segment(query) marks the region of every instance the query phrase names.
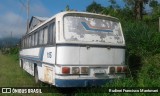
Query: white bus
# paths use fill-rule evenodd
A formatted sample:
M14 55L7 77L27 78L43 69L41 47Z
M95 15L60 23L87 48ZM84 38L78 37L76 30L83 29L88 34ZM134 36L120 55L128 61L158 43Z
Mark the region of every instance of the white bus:
M125 64L125 42L122 30L121 25L118 19L110 16L84 12L61 12L50 18L46 19L38 17L36 19L32 18L30 22L30 30L22 39L22 47L20 51L20 66L26 71L30 74L34 76L36 82L41 81L53 85L57 87L79 87L96 86L100 86L117 78L121 78L125 77L125 73L127 72L127 67ZM40 18L38 22L38 18Z

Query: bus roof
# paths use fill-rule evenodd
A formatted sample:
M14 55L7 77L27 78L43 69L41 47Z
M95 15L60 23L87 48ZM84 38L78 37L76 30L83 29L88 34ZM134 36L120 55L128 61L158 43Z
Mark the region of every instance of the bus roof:
M28 33L25 34L28 34L32 32L38 28L49 22L55 18L61 16L63 16L70 13L77 14L75 13L80 14L85 14L83 15L87 14L85 15L91 15L100 16L107 17L112 19L119 20L119 19L108 15L98 14L96 13L84 12L70 11L64 11L66 12L62 12L58 13L47 19L43 22L31 30L30 29ZM34 17L34 16L33 15L33 17Z

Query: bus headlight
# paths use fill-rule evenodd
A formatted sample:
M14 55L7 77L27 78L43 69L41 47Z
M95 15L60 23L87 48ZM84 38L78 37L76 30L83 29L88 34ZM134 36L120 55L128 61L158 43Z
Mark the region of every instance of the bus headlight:
M81 74L88 74L89 72L89 68L87 67L81 67Z
M80 72L80 68L78 67L72 67L72 74L79 74Z

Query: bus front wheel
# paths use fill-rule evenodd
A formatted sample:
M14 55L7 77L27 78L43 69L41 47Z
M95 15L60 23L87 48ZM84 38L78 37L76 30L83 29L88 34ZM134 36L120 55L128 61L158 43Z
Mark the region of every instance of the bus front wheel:
M23 70L23 61L24 60L20 59L20 66Z

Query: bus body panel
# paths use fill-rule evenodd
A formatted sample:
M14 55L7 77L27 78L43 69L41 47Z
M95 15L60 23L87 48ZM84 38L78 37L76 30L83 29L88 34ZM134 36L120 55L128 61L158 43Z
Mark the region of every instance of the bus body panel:
M80 65L119 65L123 64L124 60L125 56L124 58L124 49L114 48L93 47L81 47L80 50ZM120 57L122 58L119 58Z
M33 61L29 61L28 59L24 59L23 62L23 69L27 71L27 72L33 76L34 76L34 66Z
M57 46L57 64L64 65L75 65L79 64L79 53L80 47L76 46Z
M46 62L51 64L55 64L55 55L56 51L55 53L56 50L55 49L57 48L53 47L46 47L44 50L43 58L43 62Z
M66 65L85 65L83 66L90 65L119 65L124 64L125 53L125 49L121 48L115 48L99 47L91 47L87 48L89 47L72 46L58 46L57 49L57 64Z
M20 56L28 57L39 58L41 53L40 52L41 48L31 48L29 49L24 49L20 51Z
M103 85L107 83L112 82L112 79L78 79L74 80L72 79L55 79L55 86L60 87L86 87L99 86Z
M54 69L55 61L55 47L39 47L41 48L36 48L24 49L20 51L20 57L23 61L23 69L27 71L27 72L33 76L34 76L34 68L35 64L36 64L38 72L38 76L39 80L44 81L42 82L46 82L50 84L54 84L55 80L54 81L55 73L55 67Z

